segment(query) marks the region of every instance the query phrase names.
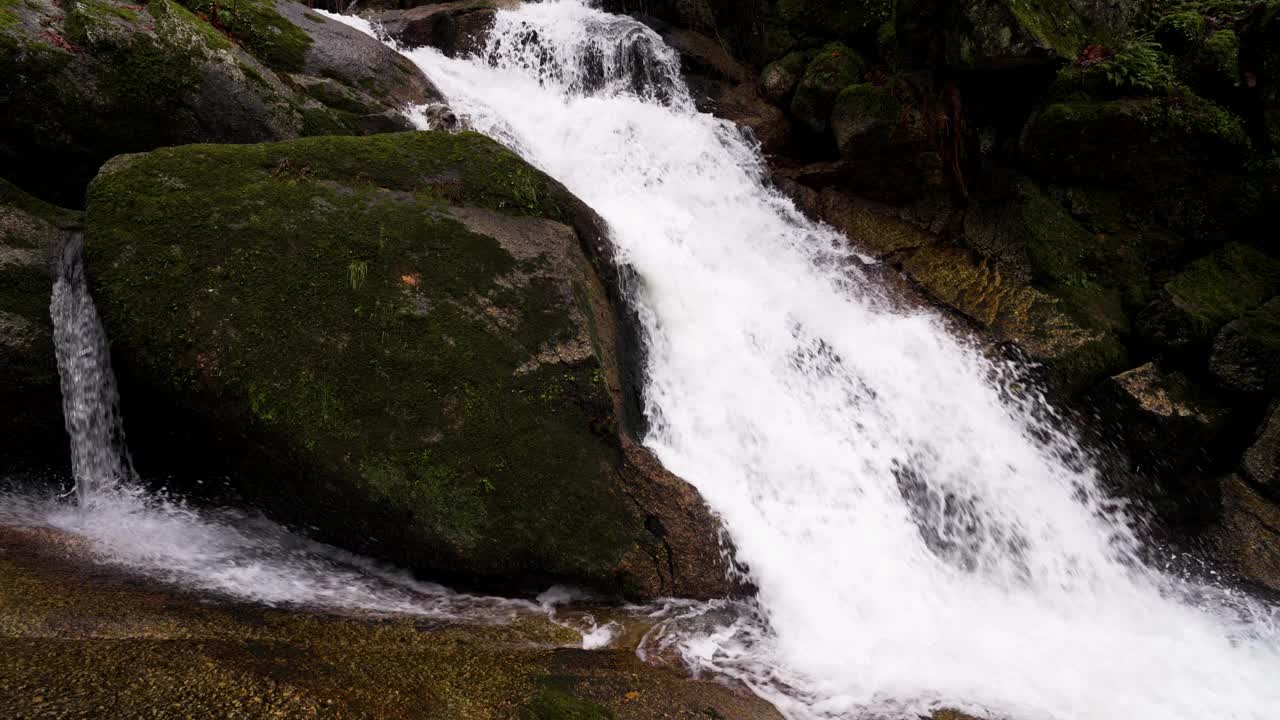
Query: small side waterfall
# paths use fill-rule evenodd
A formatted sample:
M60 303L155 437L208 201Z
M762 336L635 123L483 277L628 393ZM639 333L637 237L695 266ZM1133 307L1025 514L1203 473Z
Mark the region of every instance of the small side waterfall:
M69 437L73 473L79 505L89 511L106 496L126 491L134 486L135 477L125 441L115 378L111 368L108 342L87 285L83 260L83 235L69 232L59 255L56 279L51 296L50 311L53 323L56 358L60 378L65 425Z

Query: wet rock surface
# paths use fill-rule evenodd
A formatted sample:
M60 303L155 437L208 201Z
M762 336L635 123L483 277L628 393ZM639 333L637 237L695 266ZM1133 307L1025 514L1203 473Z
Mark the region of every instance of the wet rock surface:
M721 717L748 720L779 720L780 714L744 688L713 681L690 679L679 665L644 663L634 653L635 646L650 621L605 608L586 609L622 620L628 631L613 647L582 651L580 635L530 610L506 622L322 614L299 609L271 609L194 596L150 583L111 568L86 564L86 548L74 538L49 531L0 528L0 693L0 713L7 717L94 717L137 718L175 715L196 718L342 717L347 718L616 718L620 720Z

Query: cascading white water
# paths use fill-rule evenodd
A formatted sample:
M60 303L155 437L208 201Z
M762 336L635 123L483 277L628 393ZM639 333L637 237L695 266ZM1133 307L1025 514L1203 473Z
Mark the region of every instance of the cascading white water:
M406 52L441 88L464 123L503 142L564 183L608 220L622 261L634 267L642 281L634 297L647 332L647 443L668 467L694 484L723 519L759 593L754 610L723 622L672 621L663 635L694 668L738 676L793 718L904 716L947 705L1020 720L1262 720L1280 713L1280 635L1276 609L1229 592L1165 576L1140 564L1134 534L1100 497L1096 473L1069 437L1043 420L1053 414L1034 398L1020 398L1003 384L1011 369L994 364L927 312L894 312L857 268L845 239L807 220L766 183L758 149L733 126L697 112L678 74L678 60L656 35L632 20L599 12L579 0L550 0L499 13L484 57L451 60L428 48ZM709 616L704 607L686 608L682 617Z
M78 503L83 507L89 508L131 486L134 477L119 417L119 400L114 377L110 367L106 340L85 279L82 258L83 237L76 232L67 238L58 261L58 274L51 296L50 310L55 334L55 350L62 392L64 420L69 436L81 439L71 444L71 459Z

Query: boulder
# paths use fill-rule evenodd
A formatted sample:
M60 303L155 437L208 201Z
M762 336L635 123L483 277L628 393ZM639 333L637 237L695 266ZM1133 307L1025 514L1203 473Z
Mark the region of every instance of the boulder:
M1280 388L1280 298L1274 298L1262 306L1250 311L1225 326L1215 339L1209 364L1210 370L1217 382L1225 388L1246 393L1271 393Z
M190 9L172 0L154 0L143 6L108 0L81 0L73 3L33 0L0 7L0 132L0 150L5 176L40 195L74 205L83 203L83 189L103 162L117 154L196 142L259 142L313 134L357 133L411 127L399 114L400 105L424 100L435 92L417 69L394 52L353 29L327 20L296 3L244 0L229 6L208 0L185 0Z
M381 42L350 26L312 12L303 4L286 0L275 0L274 9L284 21L303 32L307 39L300 64L290 69L295 76L328 80L363 98L368 112L381 111L397 112L408 106L414 106L442 100L441 94L414 63Z
M1254 442L1245 453L1242 459L1241 470L1244 477L1264 494L1280 503L1280 406L1273 406L1258 431Z
M1228 409L1182 374L1148 363L1111 378L1090 394L1089 403L1112 423L1092 430L1106 442L1119 445L1120 455L1129 459L1132 486L1123 488L1123 494L1147 503L1161 519L1176 526L1198 526L1216 519L1220 503L1216 478L1209 475L1211 458L1228 420Z
M538 590L553 582L570 582L637 597L682 594L706 597L729 590L715 524L694 490L667 473L625 436L639 403L627 362L638 362L638 342L600 219L562 187L483 135L420 132L353 138L332 137L243 146L186 146L113 160L89 188L87 269L113 349L131 447L144 478L172 476L187 487L219 478L284 521L314 529L327 541L465 585L512 591Z
M762 97L751 69L733 59L718 41L698 32L676 28L661 22L651 21L654 28L668 45L679 53L684 77L699 110L723 118L751 131L765 152L773 153L787 145L791 137L791 124L782 111Z
M1228 475L1220 480L1220 490L1222 497L1222 518L1208 534L1219 561L1245 579L1275 592L1280 592L1280 508L1260 496L1236 475Z
M907 96L906 89L897 84L876 85L869 83L854 83L843 88L836 97L830 116L830 124L838 150L847 163L846 188L884 199L915 197L929 188L940 188L944 183L941 155L933 144L923 114L902 98Z
M25 194L4 180L0 180L0 369L0 457L4 457L5 473L21 470L65 469L67 465L67 441L63 426L59 381L54 355L50 311L53 259L64 233L79 226L81 214L51 206Z
M518 6L522 0L461 0L454 2L433 3L404 10L391 10L371 15L370 19L380 24L386 33L402 45L408 47L428 46L437 48L450 57L461 57L482 51L486 46L488 34L498 10Z
M790 106L791 113L802 128L814 134L827 132L832 107L836 97L843 88L861 81L866 62L857 53L840 43L831 43L817 51L806 67L803 77L796 88Z
M763 69L760 79L761 91L765 98L781 106L786 106L800 81L811 57L811 53L793 52L780 59L769 64Z
M1139 335L1155 347L1167 350L1185 351L1206 348L1219 329L1247 311L1261 305L1280 291L1280 261L1253 247L1237 243L1230 243L1217 251L1194 262L1167 282L1159 296L1139 313L1135 323ZM1229 346L1234 346L1232 337L1238 337L1234 332L1226 340L1221 358L1223 362L1230 362Z

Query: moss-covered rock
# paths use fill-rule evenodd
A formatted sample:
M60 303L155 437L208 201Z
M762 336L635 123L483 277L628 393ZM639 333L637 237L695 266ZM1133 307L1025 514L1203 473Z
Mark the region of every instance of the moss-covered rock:
M1023 133L1022 148L1029 165L1045 176L1056 180L1101 182L1111 184L1139 185L1142 189L1155 190L1181 184L1211 168L1239 167L1249 150L1250 143L1239 118L1214 103L1192 95L1175 97L1053 103L1034 114Z
M106 167L89 190L87 265L121 379L131 443L145 475L161 476L170 460L191 480L193 461L173 448L207 448L213 474L230 476L236 489L288 521L314 527L329 540L414 568L480 585L525 589L559 579L643 596L667 591L710 595L723 565L710 559L686 582L672 576L692 557L718 556L714 526L704 508L687 504L670 520L658 505L676 498L677 488L640 507L645 485L670 481L639 470L617 432L621 410L623 329L602 279L610 275L599 219L560 186L482 135L411 133L360 138L326 138L247 146L188 146L121 158ZM700 517L707 523L681 534L679 523ZM684 541L702 543L697 551L679 549Z
M284 15L268 0L212 5L189 2L201 15L172 0L153 0L142 7L112 0L78 0L62 4L47 0L25 0L12 11L15 21L0 27L0 158L4 159L3 175L42 196L79 206L84 187L104 161L117 154L194 142L259 142L321 132L350 134L387 128L409 129L409 122L398 115L400 106L437 96L418 70L394 52L349 26L326 22L297 3L279 3ZM297 78L276 73L283 69L327 77L344 84L347 104L334 108L303 91ZM308 26L305 30L293 24L287 15ZM368 119L372 115L384 116L382 124Z
M761 90L764 97L779 105L786 105L803 77L805 69L812 58L812 53L797 51L788 54L781 59L771 63L762 70L760 80Z
M841 90L833 104L830 123L838 150L845 160L843 176L845 188L881 198L906 198L920 195L929 189L944 185L941 156L932 140L924 115L910 103L901 98L910 96L905 87L897 82L884 84L856 83Z
M811 133L820 134L828 129L831 109L836 96L843 88L861 81L866 64L861 56L843 44L831 43L817 51L807 65L803 76L795 90L790 107L792 114L800 125Z
M898 0L895 17L896 31L903 60L911 67L945 64L953 67L992 69L1073 59L1085 43L1086 25L1069 0L982 0L962 3L943 0Z
M1258 307L1280 291L1280 262L1255 248L1237 243L1230 243L1219 250L1192 263L1168 282L1160 296L1141 311L1137 319L1137 328L1141 336L1156 347L1172 350L1205 349L1217 330L1252 308Z
M1223 387L1246 393L1268 393L1280 389L1280 299L1273 299L1260 307L1246 312L1239 318L1227 324L1216 337L1209 363L1210 370L1217 382Z
M63 233L79 226L80 214L48 205L25 194L4 180L0 180L0 368L0 453L8 471L66 466L66 438L63 429L58 375L54 355L49 305L52 285L51 265Z
M1252 146L1240 117L1221 106L1183 89L1180 94L1108 100L1079 99L1052 103L1033 114L1021 135L1021 150L1027 168L1033 176L1048 182L1108 187L1137 205L1150 206L1167 226L1191 236L1218 243L1246 226L1262 210L1247 168Z

